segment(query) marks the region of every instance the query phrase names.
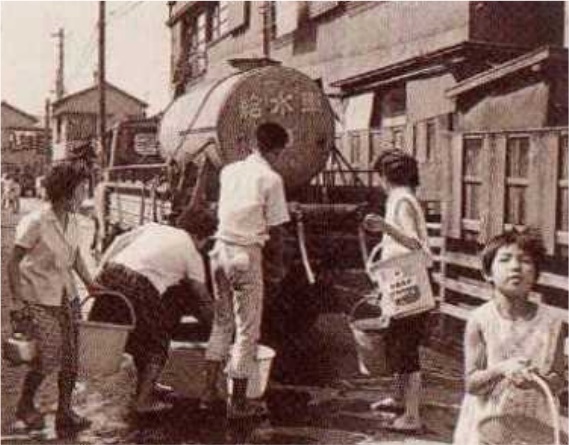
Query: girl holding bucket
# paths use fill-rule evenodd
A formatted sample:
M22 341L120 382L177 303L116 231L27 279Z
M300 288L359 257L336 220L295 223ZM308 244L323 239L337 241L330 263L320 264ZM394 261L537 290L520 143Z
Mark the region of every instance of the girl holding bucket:
M24 325L35 340L37 353L25 378L15 417L29 429L43 429L44 418L34 405L34 397L45 377L58 370L58 406L55 423L57 431L78 431L91 425L88 420L77 415L71 408L71 399L77 376L77 334L74 321L80 317L80 308L72 272L75 271L87 286L91 285L92 279L79 250L79 227L75 212L86 195L87 175L80 168L71 164L60 164L52 168L45 181L48 203L38 210L25 215L16 228L15 245L8 262L8 282L12 296L11 318L16 330Z
M538 233L531 229L520 231L514 230L498 235L489 241L482 253L482 267L484 276L493 286L493 299L473 311L467 323L465 334L465 369L466 391L453 442L458 445L471 445L505 443L522 443L509 434L522 433L523 443L550 443L551 431L546 438L530 437L551 423L551 414L541 391L530 390L536 374L542 377L554 392L563 389L564 383L561 377L564 371L563 340L561 333L561 321L557 319L549 308L529 301L530 292L536 282L545 251ZM504 442L495 436L503 436Z
M375 214L366 215L363 224L364 229L371 232L383 232L381 260L389 259L414 250L424 249L429 252L426 222L422 209L413 191L419 184L418 166L414 158L401 150L391 149L381 152L373 167L378 172L381 186L387 192L386 213L385 219ZM404 412L395 419L388 429L407 432L420 430L422 426L419 409L421 382L419 354L419 344L425 333L426 315L424 312L406 317L391 320L385 339L388 367L394 375L395 396L383 399L371 405L371 409Z

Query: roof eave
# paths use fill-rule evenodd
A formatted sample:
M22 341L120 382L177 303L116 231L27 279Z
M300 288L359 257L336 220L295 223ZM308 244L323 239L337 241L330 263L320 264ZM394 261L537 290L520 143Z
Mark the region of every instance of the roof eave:
M531 68L542 63L550 60L567 61L567 50L560 48L542 47L537 49L485 71L464 80L446 91L446 97L453 98L498 80L516 73L522 70Z

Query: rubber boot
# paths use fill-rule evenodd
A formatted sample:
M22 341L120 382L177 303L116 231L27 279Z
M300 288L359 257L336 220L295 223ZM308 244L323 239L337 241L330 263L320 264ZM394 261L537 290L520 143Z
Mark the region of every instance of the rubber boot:
M162 371L162 366L155 363L151 363L146 366L139 379L138 389L134 405L134 409L137 413L142 414L161 411L172 408L172 404L162 401L156 399L154 390L156 382L158 379Z
M205 388L200 398L200 409L206 410L211 409L213 404L218 400L220 400L220 397L218 393L217 383L219 374L221 370L222 362L218 361L206 361L206 365Z
M58 408L56 413L55 424L56 430L59 434L66 433L74 433L86 429L91 425L91 421L78 415L71 407L72 396L76 381L76 375L65 371L61 371L58 376L58 389L59 393L58 402Z
M233 378L233 392L230 398L227 413L228 420L233 420L254 417L262 416L267 414L267 409L263 402L248 400L246 395L247 393L248 379L244 378Z
M34 401L35 395L45 377L44 375L33 370L32 370L27 373L24 382L21 395L16 408L16 418L24 423L27 430L42 430L45 426L45 422L43 417L39 411L35 408Z

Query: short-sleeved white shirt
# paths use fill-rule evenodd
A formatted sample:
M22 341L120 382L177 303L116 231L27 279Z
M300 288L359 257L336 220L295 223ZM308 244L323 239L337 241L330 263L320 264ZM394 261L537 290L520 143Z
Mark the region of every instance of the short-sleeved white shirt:
M264 245L269 238L268 228L288 222L290 218L287 206L282 178L259 153L254 152L245 159L228 165L221 170L220 181L221 185L218 212L219 225L215 238L228 242L240 245Z
M67 290L68 298L74 297L77 293L72 272L73 267L79 247L79 227L76 215L70 213L67 225L64 229L53 212L51 205L47 204L39 209L24 216L16 226L15 245L25 248L27 252L20 264L22 298L29 302L51 306L61 306L63 290Z
M103 266L108 261L125 266L148 278L161 295L169 287L186 278L192 279L201 283L205 283L205 271L203 261L191 237L185 230L155 223L149 223L117 237L112 243L102 261Z
M407 187L394 187L389 193L386 204L386 210L385 221L394 226L408 236L418 240L428 251L428 238L426 222L423 211L414 193ZM386 234L382 243L383 247L381 257L383 259L387 259L407 253L410 249L401 244L390 236ZM413 207L416 219L411 219L401 212L401 204L405 202Z

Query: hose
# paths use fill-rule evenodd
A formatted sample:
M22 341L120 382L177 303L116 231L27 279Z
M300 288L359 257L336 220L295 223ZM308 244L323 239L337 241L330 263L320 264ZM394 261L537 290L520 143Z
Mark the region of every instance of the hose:
M316 280L309 261L306 245L306 239L302 213L299 209L296 213L296 223L300 251L301 255L302 263L304 267L309 284L311 285L315 284Z

